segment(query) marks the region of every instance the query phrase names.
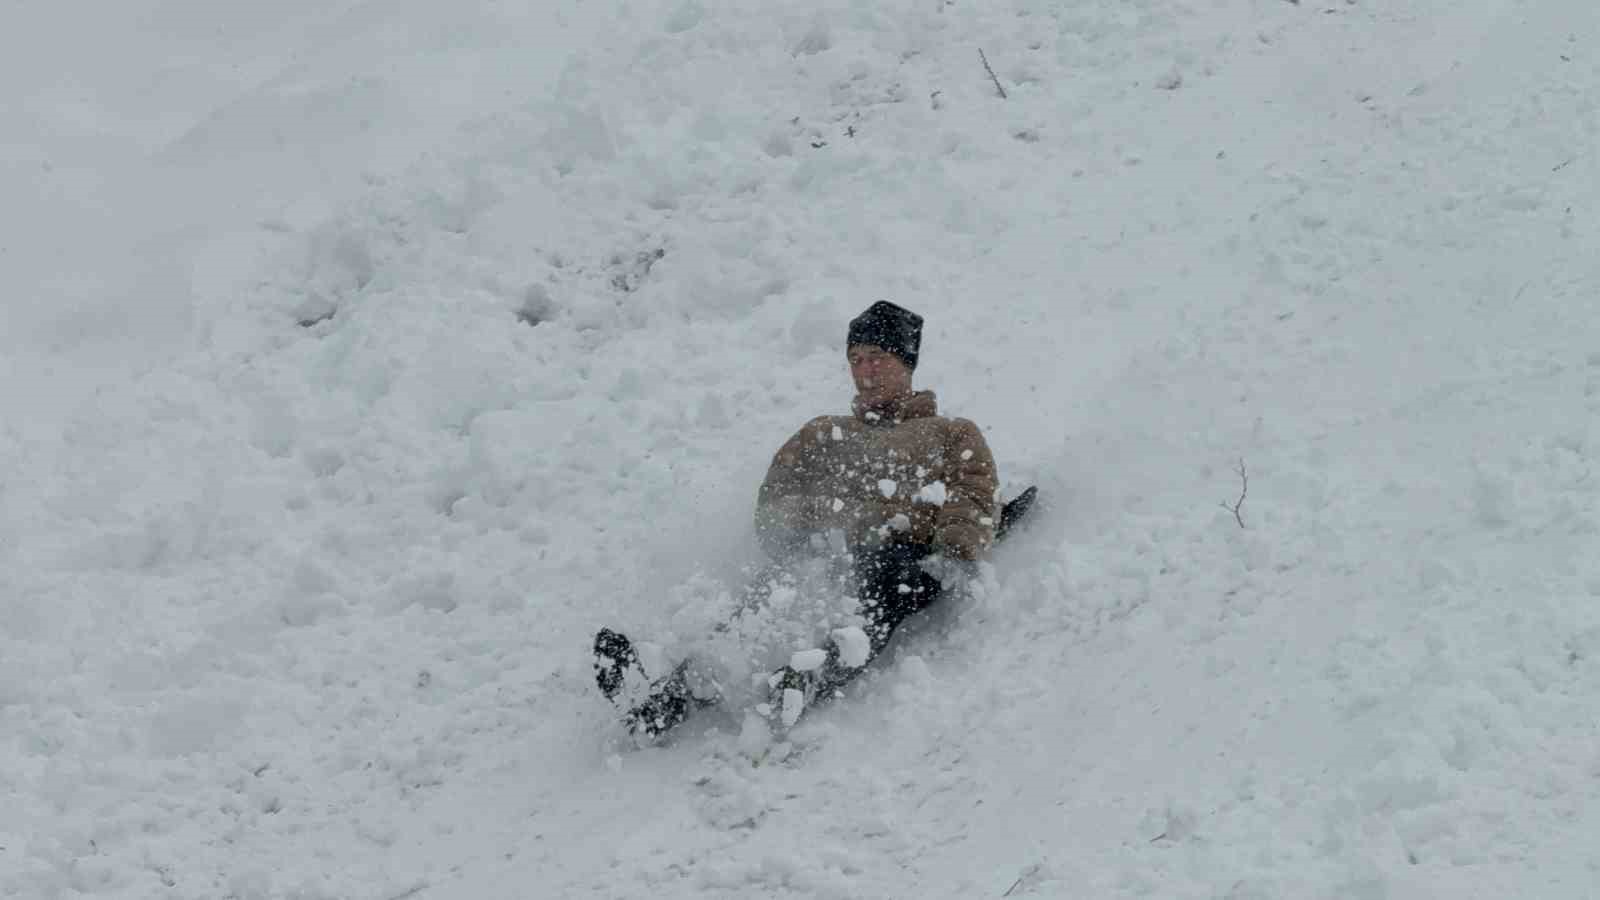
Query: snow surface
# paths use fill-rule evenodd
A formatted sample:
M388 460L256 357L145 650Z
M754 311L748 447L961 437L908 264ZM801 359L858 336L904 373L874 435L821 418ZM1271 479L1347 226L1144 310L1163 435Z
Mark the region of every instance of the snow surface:
M839 663L848 668L859 668L867 663L871 655L869 638L863 629L857 626L842 627L831 632L831 637L839 651Z
M1595 897L1600 878L1600 561L1597 545L1600 227L1600 10L1590 1L1154 0L757 4L710 0L423 3L67 2L14 9L0 39L5 94L0 364L0 896L218 898L752 897ZM847 409L842 323L883 297L928 317L918 383L985 429L1008 489L1042 485L1032 525L1001 549L969 600L934 610L840 700L807 714L788 749L753 762L735 720L708 716L663 746L633 751L593 686L586 647L601 624L681 647L724 613L753 562L749 507L771 452L810 415Z

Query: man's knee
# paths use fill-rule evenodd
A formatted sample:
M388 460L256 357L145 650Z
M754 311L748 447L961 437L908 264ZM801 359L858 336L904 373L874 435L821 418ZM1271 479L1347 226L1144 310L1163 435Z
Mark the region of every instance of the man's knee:
M857 585L862 614L866 618L875 653L887 641L890 634L904 618L928 605L938 597L941 589L940 582L922 570L920 563L928 554L928 548L917 545L899 544L858 554L856 560Z

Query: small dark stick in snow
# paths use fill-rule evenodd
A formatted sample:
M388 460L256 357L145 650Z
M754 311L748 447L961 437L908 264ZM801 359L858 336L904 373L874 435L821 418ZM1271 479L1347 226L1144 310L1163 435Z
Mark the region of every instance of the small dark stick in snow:
M1225 501L1219 504L1223 508L1232 512L1241 529L1245 528L1241 512L1242 505L1246 498L1248 487L1247 473L1244 460L1240 458L1238 465L1234 471L1238 474L1242 481L1241 495L1235 503L1230 504Z
M1026 881L1038 873L1042 866L1042 863L1035 863L1027 868L1006 891L1001 897L1009 897Z
M989 63L983 50L979 47L980 58L985 69L991 78L999 94L1002 99L1008 99L1007 94L998 79Z
M422 881L412 887L397 894L391 896L388 900L409 900L409 898L415 897L430 886L428 882Z

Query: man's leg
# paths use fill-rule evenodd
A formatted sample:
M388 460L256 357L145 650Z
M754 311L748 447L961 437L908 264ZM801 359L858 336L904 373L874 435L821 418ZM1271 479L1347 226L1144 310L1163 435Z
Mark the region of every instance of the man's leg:
M872 656L876 656L887 643L894 630L907 617L931 604L940 596L942 586L939 580L922 569L920 562L930 554L930 548L919 544L896 544L880 550L856 553L855 580Z
M707 672L692 659L681 660L669 673L651 681L644 699L633 700L623 719L629 730L657 736L683 722L697 707L713 706L720 702L722 690L714 670ZM753 571L740 594L736 607L729 619L713 627L713 635L726 635L762 625L760 618L775 591L794 591L796 578L788 564L772 563ZM595 642L595 670L598 685L607 698L616 702L629 670L648 678L638 653L626 636L609 629L602 629Z
M929 547L912 544L899 544L878 550L856 552L854 564L854 578L867 645L864 659L856 647L856 658L848 658L850 648L841 647L838 635L829 647L826 663L812 674L811 696L828 696L842 687L862 672L868 662L883 650L896 628L908 617L935 602L942 593L942 582L921 568L920 562L929 554Z
M652 684L650 695L641 703L630 708L623 720L630 732L642 731L647 735L656 736L668 731L686 719L696 705L710 705L694 697L688 685L687 672L687 660L674 668L672 672Z

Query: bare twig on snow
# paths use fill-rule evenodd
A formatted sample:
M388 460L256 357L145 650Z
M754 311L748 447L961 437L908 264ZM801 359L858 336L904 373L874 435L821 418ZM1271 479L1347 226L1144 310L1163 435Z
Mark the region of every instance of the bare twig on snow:
M1234 471L1241 479L1241 493L1237 501L1231 504L1225 501L1218 504L1223 508L1233 513L1240 528L1246 528L1242 518L1241 508L1246 498L1248 489L1248 478L1245 463L1242 457Z
M989 75L997 90L999 95L1003 99L1008 99L1008 95L999 81L988 61L982 48L979 48L980 58L986 71Z
M1038 873L1043 864L1041 863L1035 863L1023 871L1019 876L1005 892L1001 897L1010 897L1015 891L1036 874Z

